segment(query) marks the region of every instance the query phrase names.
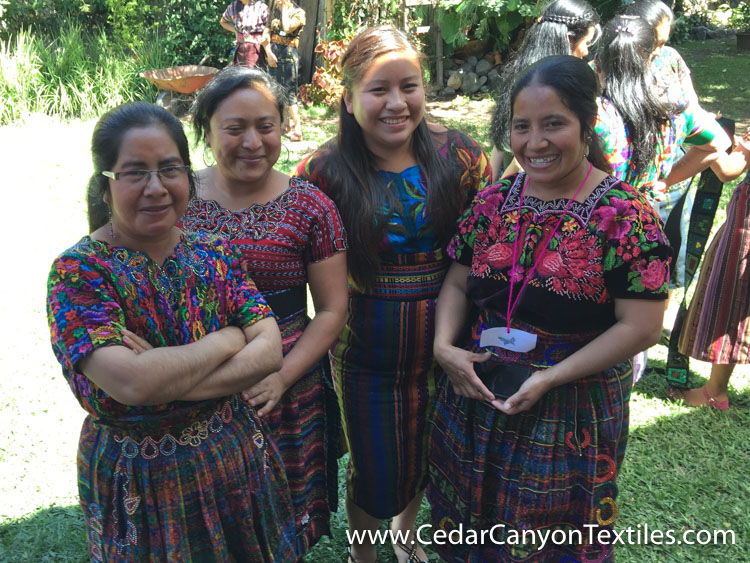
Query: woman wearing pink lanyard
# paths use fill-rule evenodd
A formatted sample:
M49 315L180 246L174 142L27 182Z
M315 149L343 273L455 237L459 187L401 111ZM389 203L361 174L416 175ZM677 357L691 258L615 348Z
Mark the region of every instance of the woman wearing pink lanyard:
M625 451L632 370L629 358L659 340L671 256L657 215L636 190L610 176L594 127L598 80L586 63L572 56L554 56L542 60L520 74L512 90L511 148L525 172L513 175L479 193L462 219L449 251L454 259L438 298L434 355L449 376L440 393L430 439L430 484L427 491L434 531L486 530L485 537L475 542L464 533L463 540L435 546L444 560L555 561L566 560L609 561L613 553L607 537L617 514L617 471ZM554 542L540 539L558 529Z

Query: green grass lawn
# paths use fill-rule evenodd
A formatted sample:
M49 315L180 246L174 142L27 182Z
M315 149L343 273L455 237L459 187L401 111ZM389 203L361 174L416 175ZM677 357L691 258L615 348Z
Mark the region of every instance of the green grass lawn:
M77 504L75 461L77 440L83 413L65 383L50 348L44 308L47 270L55 255L85 235L84 190L91 167L88 149L93 121L62 124L41 115L23 125L0 128L0 162L6 176L4 198L6 211L0 225L3 243L4 275L0 277L0 342L0 473L0 561L25 562L71 562L87 560L84 525ZM750 519L745 506L750 493L747 477L750 454L750 367L740 367L732 380L731 410L726 413L681 407L665 401L665 382L652 370L635 387L631 404L631 431L628 452L618 483L620 512L617 530L671 529L680 534L687 529L734 530L736 545L637 545L620 547L617 558L628 563L659 562L750 561ZM719 110L747 125L750 115L747 95L750 55L736 55L730 42L688 43L679 47L692 69L696 86L708 109ZM492 106L490 100L460 100L430 104L432 118L468 132L487 147L487 123ZM305 142L287 143L289 157L282 151L281 169L290 170L302 155L335 133L335 116L317 107L304 110ZM324 539L306 559L315 562L342 562L346 547L343 507L334 518L334 540ZM650 352L650 368L663 367L666 348L655 346ZM697 382L708 375L708 364L692 362ZM390 546L380 549L381 562L394 559ZM201 168L202 150L195 149L195 166ZM420 515L420 523L429 521L426 504Z

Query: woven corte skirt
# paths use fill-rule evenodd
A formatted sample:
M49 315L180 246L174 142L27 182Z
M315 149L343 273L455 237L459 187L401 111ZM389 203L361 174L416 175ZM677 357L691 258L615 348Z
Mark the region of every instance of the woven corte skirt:
M370 295L350 291L348 323L331 353L334 381L339 397L350 456L347 478L347 493L354 503L372 516L383 519L398 515L426 484L427 419L432 410L436 387L436 365L432 354L435 302L448 264L438 252L396 255L397 261L382 265L374 290Z
M329 417L339 418L338 405L333 401L333 409L327 400L326 371L324 364L329 362L327 354L322 360L293 384L270 413L264 417L271 432L271 436L282 457L294 508L297 527L297 547L300 554L306 554L323 535L330 535L330 512L337 509L336 504L329 506L329 499L334 502L337 497L337 451L339 424L330 424ZM304 313L291 316L279 322L285 356L301 336L309 320ZM329 426L334 428L335 432L329 432Z
M625 452L629 425L629 401L632 384L632 366L628 361L608 370L551 389L530 410L510 416L481 401L457 396L447 378L441 382L429 440L429 481L427 497L431 507L432 532L443 531L452 541L432 545L445 561L477 562L553 562L573 560L584 561L609 561L613 559L613 547L601 539L611 529L618 513L616 477ZM548 340L540 331L536 331L540 341L537 346L540 351L558 349L565 343Z
M281 459L275 445L266 438L268 431L258 419L253 410L235 396L222 400L208 401L159 417L128 422L127 429L87 417L82 427L78 455L78 481L80 500L87 529L89 557L92 562L173 561L204 561L291 562L299 559L295 543L295 523Z
M727 211L727 219L715 236L709 247L700 273L699 280L680 339L679 348L682 353L703 361L719 364L750 364L750 271L747 263L750 252L750 185L745 178L735 189Z

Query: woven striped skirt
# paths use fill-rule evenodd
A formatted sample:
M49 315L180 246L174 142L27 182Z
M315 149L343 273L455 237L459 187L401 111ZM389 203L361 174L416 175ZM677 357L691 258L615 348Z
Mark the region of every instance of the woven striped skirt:
M90 560L95 562L168 561L276 561L297 561L294 517L281 459L273 443L265 438L267 432L250 408L233 396L224 400L206 401L154 420L130 422L125 429L120 421L106 422L87 417L82 427L78 455L78 482L80 499L87 529ZM159 422L159 433L154 431L154 422Z
M750 270L748 263L750 252L750 185L746 180L736 187L727 211L727 219L713 239L704 259L697 286L680 339L679 348L682 353L703 361L719 364L750 364Z
M460 542L433 544L439 555L447 561L545 562L574 560L587 561L609 561L613 557L611 545L590 540L588 525L595 526L594 531L611 529L618 512L616 477L627 443L632 369L628 362L610 369L555 388L544 395L529 411L509 416L480 401L457 396L446 377L441 383L429 441L430 479L426 494L431 507L432 533L441 530ZM563 337L557 337L534 330L538 336L537 351L571 349ZM476 542L471 533L481 536L483 530L486 534Z
M436 391L436 366L432 353L435 301L448 265L440 252L396 255L396 261L383 264L372 293L364 294L350 290L349 316L345 329L331 352L334 381L339 397L350 458L347 474L347 493L353 502L372 516L383 519L398 515L426 484L426 427Z
M273 410L265 418L273 439L282 457L294 508L298 537L297 546L300 554L306 553L324 534L330 535L329 519L331 510L337 508L335 503L330 508L329 499L337 499L337 447L340 424L329 424L329 418L339 419L339 412L332 386L330 392L331 401L327 401L327 373L325 365L329 360L327 355L287 390ZM281 332L284 356L290 351L302 334L308 322L307 316L303 313L290 316L279 322Z

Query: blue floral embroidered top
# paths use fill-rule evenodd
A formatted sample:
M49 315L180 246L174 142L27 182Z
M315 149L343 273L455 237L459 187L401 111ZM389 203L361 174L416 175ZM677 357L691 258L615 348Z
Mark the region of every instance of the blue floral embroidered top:
M378 245L378 250L383 258L396 255L431 252L438 249L437 241L428 220L426 206L427 188L419 166L415 165L406 169L399 173L382 170L378 172L391 187L392 204L390 208L384 203L384 211L390 215L385 235ZM439 154L453 163L460 174L456 187L466 196L465 200L467 204L476 192L487 185L491 177L491 170L487 156L479 145L471 138L455 130L448 130L444 132L434 133L436 141L440 142ZM326 176L326 153L322 151L303 160L298 166L297 175L320 187L325 192L328 188L328 180Z
M628 185L609 175L583 202L573 202L528 283L513 316L513 323L520 322L554 334L569 334L572 338L601 333L615 323L614 299L666 299L671 251L662 230L659 218L641 194ZM506 317L509 284L518 223L520 231L514 291L521 287L520 280L535 262L549 232L553 229L570 200L564 199L545 201L525 195L519 217L519 196L525 176L522 172L480 192L460 221L459 228L447 251L453 259L471 268L467 284L467 296L480 310L502 319Z
M436 245L434 234L429 227L425 211L426 199L426 192L423 178L419 166L415 165L399 173L384 171L378 171L382 178L391 186L393 197L393 204L391 209L384 205L386 213L390 213L386 236L381 242L378 249L382 253L394 253L398 254L420 252L428 252L434 249Z
M243 269L239 252L222 239L207 234L184 233L172 255L160 266L143 253L93 240L87 236L54 260L48 279L47 311L53 350L75 395L84 409L95 417L137 421L141 418L185 408L196 403L178 401L161 405L135 407L122 404L110 397L78 370L79 362L100 347L123 344L122 329L126 328L145 339L154 347L185 345L225 326L246 326L272 314L265 301Z

